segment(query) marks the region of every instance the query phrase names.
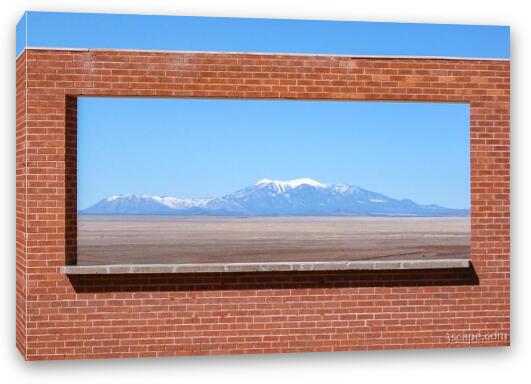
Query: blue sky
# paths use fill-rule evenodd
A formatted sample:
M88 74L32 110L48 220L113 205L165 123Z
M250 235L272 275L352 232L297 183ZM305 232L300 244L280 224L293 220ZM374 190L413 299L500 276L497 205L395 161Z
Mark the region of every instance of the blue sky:
M410 198L419 203L434 203L453 208L468 208L470 204L469 179L469 104L431 103L322 101L107 98L78 98L78 208L83 209L113 194L140 193L181 197L211 197L220 196L253 184L263 178L283 180L310 177L325 183L343 183L352 184L396 198Z
M469 57L474 58L509 58L510 29L506 26L366 22L209 17L138 15L52 12L25 12L17 26L17 55L26 47L142 49L154 50L302 53L311 54L431 56Z

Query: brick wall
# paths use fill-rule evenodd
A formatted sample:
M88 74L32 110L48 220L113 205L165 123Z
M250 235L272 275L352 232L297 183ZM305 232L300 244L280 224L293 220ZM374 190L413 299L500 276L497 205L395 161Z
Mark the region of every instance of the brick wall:
M253 353L447 347L469 346L466 342L450 342L447 335L509 333L509 184L510 170L509 121L509 61L359 58L277 55L173 53L152 53L128 51L63 51L27 49L17 60L17 271L17 346L27 360L208 354ZM452 270L366 271L199 274L188 275L170 274L83 276L68 277L58 272L61 265L76 263L76 99L78 95L127 96L377 100L468 102L471 107L472 268ZM473 346L508 345L509 340L474 341Z

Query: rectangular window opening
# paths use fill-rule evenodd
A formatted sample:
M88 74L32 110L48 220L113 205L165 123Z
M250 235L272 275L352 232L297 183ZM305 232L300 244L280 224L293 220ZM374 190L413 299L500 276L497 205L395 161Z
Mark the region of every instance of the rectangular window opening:
M263 270L354 269L403 268L464 266L470 257L470 111L467 103L208 99L78 97L77 105L77 266L92 267L103 266L158 267L172 266L174 271L226 271Z

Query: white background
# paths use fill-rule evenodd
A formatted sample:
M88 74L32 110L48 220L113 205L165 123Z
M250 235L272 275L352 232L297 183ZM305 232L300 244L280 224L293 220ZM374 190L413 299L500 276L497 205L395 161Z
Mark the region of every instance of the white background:
M491 382L504 383L529 380L531 361L530 283L531 275L530 228L525 226L530 210L531 191L529 177L531 170L531 152L529 111L531 107L530 84L531 11L526 8L526 1L402 0L377 1L305 0L270 0L261 2L230 0L188 0L184 1L144 0L133 1L113 0L47 0L3 0L0 4L0 54L0 136L1 195L0 202L0 272L0 379L5 383L102 383L123 381L127 383L212 382L217 384L240 382L263 383L314 383L355 382L428 383ZM512 327L510 348L475 348L471 349L297 354L254 356L202 357L54 362L25 362L15 349L15 25L24 10L133 13L180 15L352 20L486 24L511 25L512 91L512 288Z

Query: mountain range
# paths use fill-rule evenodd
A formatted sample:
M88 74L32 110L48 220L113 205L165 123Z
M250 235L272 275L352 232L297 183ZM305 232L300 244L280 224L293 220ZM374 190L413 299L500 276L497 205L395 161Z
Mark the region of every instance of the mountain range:
M309 178L304 178L287 181L277 181L264 178L255 184L219 198L201 199L186 199L167 196L156 196L132 194L111 196L78 213L82 214L113 215L135 215L226 216L469 216L469 210L446 208L435 204L423 205L408 199L396 199L352 185L340 184L324 184Z

